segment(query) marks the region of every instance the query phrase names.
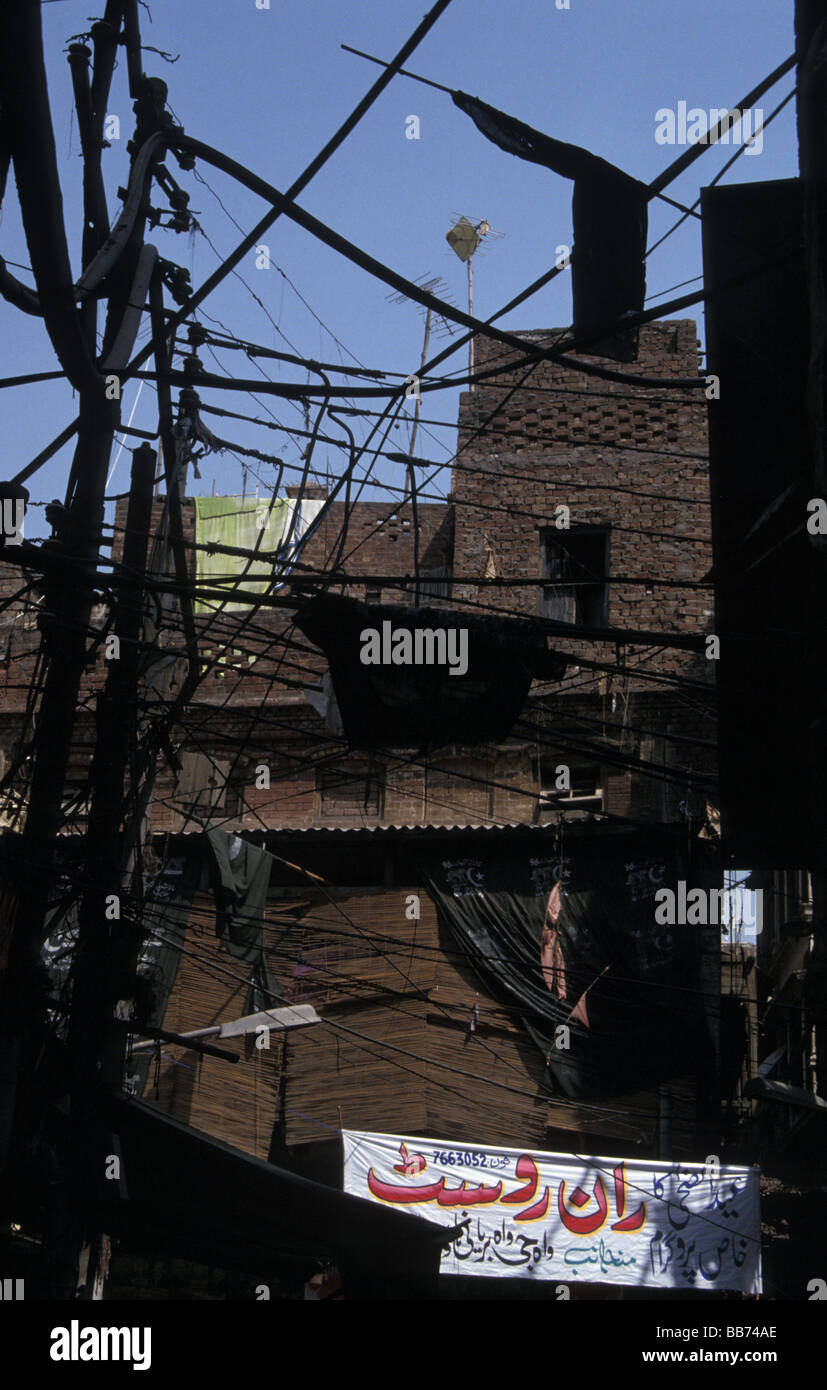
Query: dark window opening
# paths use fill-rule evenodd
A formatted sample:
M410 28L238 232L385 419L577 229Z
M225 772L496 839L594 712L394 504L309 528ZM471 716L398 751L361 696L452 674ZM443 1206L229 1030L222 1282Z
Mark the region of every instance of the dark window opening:
M571 764L562 753L558 758L540 760L537 769L540 806L593 811L603 811L604 805L603 768L594 764ZM564 766L568 768L568 788L556 785L566 780L559 770Z
M450 571L448 566L438 566L430 568L420 568L420 587L422 599L425 603L450 598Z
M609 532L601 528L585 528L576 530L545 532L541 534L543 572L549 581L541 590L540 611L545 617L582 626L598 627L606 626L608 619Z

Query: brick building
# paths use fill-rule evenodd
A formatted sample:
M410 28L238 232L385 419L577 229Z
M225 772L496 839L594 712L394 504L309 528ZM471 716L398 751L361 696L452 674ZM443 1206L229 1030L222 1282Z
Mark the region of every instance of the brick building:
M564 620L585 627L703 635L712 631L712 588L699 587L711 564L705 404L701 392L630 387L543 362L512 396L525 367L463 396L460 413L459 464L453 476L456 513L454 567L457 574L481 577L488 573L509 581L546 575L552 583L488 591L505 595L512 611ZM714 770L715 725L709 698L702 689L689 698L673 684L675 676L708 688L713 666L702 654L612 640L583 643L554 636L555 647L571 652L574 664L561 684L533 692L533 725L547 731L538 753L523 739L525 753L535 753L533 789L541 800L558 762L576 767L571 797L592 809L640 819L678 820L681 800L698 812L707 776ZM628 372L652 379L694 377L698 370L696 331L692 320L646 326L641 336L639 360ZM498 343L477 344L479 370L509 361ZM521 334L538 347L552 343L555 334ZM456 597L472 597L472 587L457 584ZM632 773L619 765L629 758L638 765Z
M526 709L509 737L496 747L449 747L419 759L351 753L330 735L302 688L318 684L326 664L277 609L196 619L205 676L173 737L182 767L159 767L152 810L153 830L193 829L217 813L227 828L251 829L327 826L538 824L565 812L668 821L703 813L714 772L715 723L709 693L713 664L701 653L623 640L623 632L702 635L712 631L712 590L701 583L711 566L703 393L624 386L544 362L513 395L523 370L507 373L461 397L458 451L449 501L418 504L420 572L426 582L425 602L561 620L590 630L587 643L555 632L553 644L572 661L563 682L534 682ZM375 602L410 602L414 564L413 509L384 502L358 502L348 521L340 591ZM35 612L13 605L3 613L0 640L1 756L8 760L25 703L38 643ZM696 376L698 360L693 321L647 325L641 336L639 362L627 370L650 379ZM326 572L342 537L345 504L333 501L302 551L300 573ZM91 745L91 714L81 718L71 777L80 803ZM508 362L499 343L477 343L478 368ZM184 672L166 662L166 691L174 696ZM175 622L160 638L171 657L181 638ZM193 505L184 502L185 537L194 541ZM116 520L115 557L126 512L122 502ZM619 631L619 639L595 640L594 629ZM539 345L555 335L534 332L525 339ZM90 689L101 679L101 662L89 674ZM152 705L159 664L145 693ZM256 772L267 766L270 787Z
M686 836L700 830L711 794L715 735L711 672L702 644L712 625L704 399L702 392L616 383L545 363L518 387L524 365L462 395L452 491L446 503L403 504L359 501L346 521L342 502L333 502L304 546L282 597L294 597L336 558L336 589L372 603L411 603L415 524L425 600L457 615L479 609L545 620L553 647L570 658L563 681L536 680L514 728L497 743L434 749L349 749L320 713L325 662L279 606L195 617L204 679L175 724L156 775L150 822L154 851L166 868L198 857L207 825L242 834L274 855L264 937L281 999L314 1003L331 1026L289 1037L267 1055L238 1043L242 1064L230 1069L204 1058L195 1071L182 1048L168 1047L152 1098L179 1118L327 1182L337 1182L338 1128L395 1129L463 1140L635 1154L663 1145L664 1095L655 1085L609 1085L586 1104L548 1090L546 1067L515 1009L486 990L438 916L421 864L431 855L459 866L487 866L520 855L546 898L565 835L626 824L683 822ZM205 986L202 969L224 971L205 882L186 906L186 954L155 1021L176 1033L238 1014L240 982ZM670 1147L676 1155L697 1156L715 1146L715 1101L688 1048L669 1076ZM698 376L696 325L682 320L644 327L638 362L626 370L648 382ZM20 723L37 634L30 618L7 618L3 745L8 755ZM184 675L179 614L171 606L160 628L165 657L144 672L143 710L175 697ZM692 981L717 1056L720 935L717 928L703 935ZM82 807L93 701L78 721L75 812ZM502 362L499 344L477 343L478 369ZM185 542L195 542L194 503L184 500ZM668 644L668 634L695 640L694 650ZM101 679L101 664L89 671L87 698ZM451 1086L450 1070L460 1058L464 1080ZM126 512L122 504L116 519L115 557ZM422 906L417 919L405 912L412 894ZM529 333L531 343L551 342L554 333ZM159 532L164 500L157 500L153 531Z
M685 813L703 816L714 778L713 664L700 652L620 639L595 640L594 629L703 636L713 630L711 587L702 582L711 568L705 402L701 392L633 388L543 363L513 395L522 369L461 396L457 459L448 504L418 504L420 571L427 579L425 602L547 618L591 629L588 642L554 633L554 647L571 655L563 682L534 682L526 709L509 737L496 747L448 747L421 759L351 753L326 735L323 721L299 687L318 680L325 666L297 632L298 648L266 652L269 636L286 631L282 617L259 612L252 632L236 648L217 623L201 654L218 662L206 676L189 711L189 730L202 741L201 777L211 756L218 765L217 790L197 789L196 809L211 805L237 828L334 826L540 824L560 814L605 813L635 820L676 821ZM372 602L409 603L415 562L411 506L358 502L348 524L344 575L360 576L340 591ZM647 326L634 372L651 379L692 377L698 366L695 324L683 321ZM343 505L334 501L301 555L308 572L327 569L344 524ZM166 775L160 779L152 823L159 829L181 829L180 804L193 794L193 783ZM500 344L477 343L479 368L502 361ZM237 728L247 728L242 756L227 761ZM269 766L270 788L256 786L255 767ZM253 728L243 712L259 710ZM554 336L531 332L534 344Z

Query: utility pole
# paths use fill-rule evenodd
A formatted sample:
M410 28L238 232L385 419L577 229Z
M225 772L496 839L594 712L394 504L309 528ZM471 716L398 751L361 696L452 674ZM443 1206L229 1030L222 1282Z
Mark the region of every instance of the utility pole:
M37 290L36 305L66 375L78 391L80 400L78 435L73 467L76 486L69 506L60 510L51 549L72 566L74 583L47 583L41 621L42 645L48 665L37 723L28 809L21 847L19 875L9 902L10 949L0 1013L16 1022L21 1069L35 1053L43 1017L37 987L39 955L52 878L55 846L62 821L62 798L82 675L87 661L87 640L93 596L91 577L98 565L106 472L114 430L120 418L120 400L108 397L104 377L97 368L88 312L78 310L69 262L43 56L41 7L21 0L7 8L0 66L4 103L4 123ZM112 52L96 71L99 114L91 110L90 90L76 74L75 89L80 98L85 141L91 132L102 134ZM85 221L95 224L84 233L84 252L92 254L92 233L106 235L94 178L85 180ZM107 4L107 35L113 22L117 39L120 6ZM12 1105L14 1082L4 1098ZM25 1074L16 1079L25 1086Z
M107 1185L106 1163L112 1148L101 1125L99 1103L102 1090L120 1091L123 1077L124 1023L131 1014L141 928L122 918L120 894L126 883L125 780L138 726L137 690L143 590L122 585L114 609L114 640L105 685L98 699L95 750L90 774L91 800L86 839L85 871L74 963L68 1044L71 1092L71 1140L80 1240L77 1256L78 1286L93 1299L102 1297L109 1260L109 1238L98 1230L94 1212L95 1195L103 1195ZM157 283L156 252L143 244L151 183L158 162L149 162L136 216L113 277L103 347L106 363L125 367L146 299ZM122 565L128 577L145 576L155 469L155 450L146 444L134 452ZM135 97L136 131L132 154L132 172L162 123L167 90L163 82L142 76L136 4L128 0L124 12L132 17L126 32L131 43L128 66L131 93Z
M129 233L101 288L108 303L102 361L97 358L97 301L101 279L93 277L85 292L75 288L69 263L43 57L40 7L20 0L10 8L2 66L4 113L40 311L62 367L79 394L79 429L65 507L56 509L52 550L74 579L47 582L41 625L47 670L37 722L31 782L3 1003L4 1017L21 1018L17 1088L25 1088L46 1025L37 989L39 955L53 880L55 851L62 822L62 801L82 678L86 668L95 574L100 564L105 486L114 433L120 421L120 368L126 365L138 327L146 276L146 258L142 259L151 167L147 173ZM89 1247L86 1214L93 1180L103 1181L103 1169L92 1171L97 1135L95 1101L101 1080L119 1078L122 1042L115 1043L108 1001L135 943L112 953L107 899L120 888L119 834L123 797L123 774L135 721L132 709L140 598L125 596L119 601L114 634L127 648L112 664L98 710L98 745L92 769L93 790L68 1039L70 1103L69 1148L60 1154L61 1178L67 1187L71 1220L46 1238L52 1296L74 1297L79 1275L101 1293L103 1265ZM87 45L73 44L69 56L84 163L83 271L87 273L110 234L100 167L106 106L124 12L132 12L129 70L133 84L139 82L140 58L136 0L108 0L104 17L94 25L95 63L90 82ZM145 453L137 451L130 513L136 534L149 534L145 490L153 475ZM134 92L138 120L132 169L157 116L157 98L143 81ZM131 562L139 575L145 568L132 537Z
M101 1087L119 1091L122 1087L125 1035L122 1021L130 1016L140 945L140 925L122 916L120 890L129 886L124 877L125 775L135 737L143 590L123 585L116 603L105 685L98 698L95 748L90 777L92 792L88 821L85 884L79 920L68 1039L72 1095L73 1156L80 1190L88 1194L104 1189L106 1157L112 1149L100 1127L97 1102ZM156 450L144 443L134 452L122 564L127 575L144 575L151 519ZM79 1268L84 1286L93 1298L101 1297L108 1263L108 1238L82 1223Z
M119 589L111 635L107 641L107 676L97 704L95 749L90 778L92 790L87 833L86 885L80 918L69 1042L79 1068L94 1076L100 1060L100 1083L119 1089L122 1077L123 1029L111 1030L115 1003L130 1000L139 946L122 920L119 901L124 863L123 837L125 778L137 726L137 690L143 610L143 590L126 584ZM134 453L122 564L128 575L144 575L151 516L156 450L144 443Z

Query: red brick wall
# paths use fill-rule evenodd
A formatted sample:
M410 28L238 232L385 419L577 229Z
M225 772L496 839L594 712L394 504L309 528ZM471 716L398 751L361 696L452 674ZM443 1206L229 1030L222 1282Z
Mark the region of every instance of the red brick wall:
M569 506L571 526L610 527L610 567L613 575L699 582L711 565L705 396L702 391L635 387L586 376L550 362L535 367L525 386L507 399L507 391L525 375L525 366L461 396L458 458L452 481L456 506L455 573L482 578L491 553L501 578L514 579L541 574L540 530L554 530L557 506ZM701 633L711 631L712 590L611 583L609 590L608 624L620 628ZM699 374L695 323L688 320L646 326L641 330L640 359L622 370L647 377L685 378ZM523 614L537 614L538 588L488 590L486 597ZM652 669L688 672L707 679L709 662L671 651L646 664ZM499 344L485 341L477 343L478 370L519 357ZM555 639L561 649L615 660L613 643L597 648ZM552 332L520 335L536 345L552 344ZM456 597L473 598L476 591L469 585L459 585Z
M554 528L556 506L568 505L572 524L610 527L610 566L612 575L698 583L711 566L704 392L629 386L542 364L513 396L505 398L525 367L461 397L458 462L453 475L455 600L481 601L503 612L537 613L539 585L480 588L462 580L483 576L491 562L502 579L536 578L541 572L540 528ZM504 748L444 749L425 760L383 755L385 794L380 813L364 813L364 823L441 824L536 820L536 759L600 762L606 810L635 818L674 819L689 790L694 809L706 799L681 783L681 770L713 771L714 749L715 725L705 691L689 693L641 677L681 674L708 686L715 666L698 654L555 637L554 644L574 658L564 683L534 685L528 706ZM196 618L204 667L219 657L171 737L179 752L198 749L231 768L229 790L217 819L246 828L343 822L321 817L316 769L345 756L300 691L321 676L325 663L280 610L263 609L245 626L243 614ZM415 565L412 508L388 502L358 502L351 515L341 559L345 592L364 597L366 576L411 576ZM614 627L699 633L711 631L711 590L612 582L607 620ZM40 636L14 605L2 615L0 662L0 754L13 746ZM696 324L687 320L644 327L639 361L623 371L658 379L697 376ZM324 572L338 550L346 508L336 500L302 553L297 575ZM152 828L178 830L183 822L175 775L165 762L159 769ZM419 508L421 560L449 517L448 505L426 503ZM677 785L665 787L662 778L627 770L585 745L598 743L625 760L643 760L672 769ZM515 357L497 343L477 342L478 368ZM161 645L181 647L181 623L173 614ZM92 735L87 723L79 733L76 766L82 770ZM384 602L405 602L404 591L372 579ZM194 541L194 504L187 498L183 510L186 541ZM104 677L100 660L84 681L84 701ZM114 557L119 558L126 507L120 503L116 519ZM270 788L255 787L255 768L263 762L270 768ZM620 669L597 671L578 664L578 655ZM0 566L4 593L20 575ZM522 335L534 343L551 341L551 331ZM162 503L156 500L152 534L160 529ZM181 666L168 693L174 695L184 674Z
M510 396L527 371L525 365L461 395L458 454L452 484L456 509L454 573L460 578L495 573L502 579L537 578L542 572L541 531L565 536L555 528L559 505L569 507L571 527L601 526L610 530L610 576L653 580L652 584L609 582L607 623L616 629L705 634L713 631L712 590L698 585L711 566L705 394L700 390L632 386L589 376L545 362ZM535 752L556 763L603 760L584 744L605 742L621 758L656 764L652 769L629 771L606 760L601 767L605 810L637 819L676 819L682 800L693 813L703 808L708 791L683 779L682 770L713 774L715 727L710 691L686 693L642 675L681 676L708 688L714 677L715 664L699 654L627 643L579 641L555 636L549 641L574 658L564 681L553 686L536 683L515 737L537 728ZM645 326L641 331L639 362L622 368L626 374L659 379L698 377L696 323L685 320ZM453 591L458 600L478 597L521 615L539 612L539 585L480 589L460 582ZM517 359L518 355L487 339L476 344L478 370ZM521 334L535 345L552 345L555 332ZM602 664L605 671L579 665L578 657ZM529 818L514 798L514 819ZM686 581L688 588L656 581Z

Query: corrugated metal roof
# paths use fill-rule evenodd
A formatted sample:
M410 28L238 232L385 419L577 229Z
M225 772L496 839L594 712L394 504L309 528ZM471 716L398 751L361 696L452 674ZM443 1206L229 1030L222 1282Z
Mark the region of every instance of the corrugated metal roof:
M227 829L231 833L242 834L254 841L271 834L286 834L306 837L353 836L370 836L394 833L481 833L518 832L522 834L539 835L557 829L557 820L537 824L518 822L474 823L381 823L373 825L315 825L307 827L274 824L266 827L241 827L221 824L221 828ZM179 832L155 831L156 836L170 834L183 837L200 836L203 832L201 827Z

